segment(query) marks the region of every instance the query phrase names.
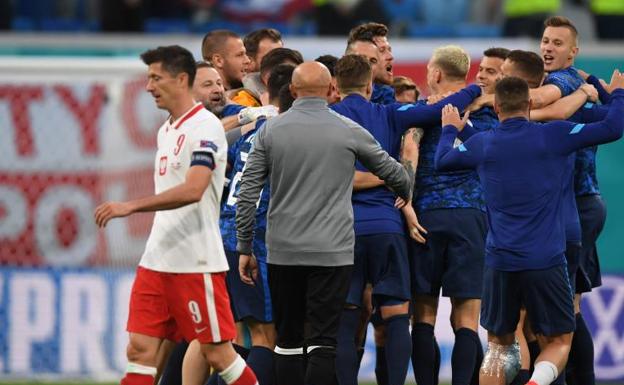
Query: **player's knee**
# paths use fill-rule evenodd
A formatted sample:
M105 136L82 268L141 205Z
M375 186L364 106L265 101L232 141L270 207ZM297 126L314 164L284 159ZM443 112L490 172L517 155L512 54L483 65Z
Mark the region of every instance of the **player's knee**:
M126 349L126 353L128 362L130 362L148 365L156 366L157 358L157 349L152 349L148 344L143 344L139 341L130 339Z
M262 323L254 321L248 323L250 333L253 346L261 346L273 349L275 343L275 339L274 324L270 323Z
M480 369L482 375L499 378L503 378L505 384L510 384L521 368L520 349L519 345L517 341L509 345L505 345L490 341Z

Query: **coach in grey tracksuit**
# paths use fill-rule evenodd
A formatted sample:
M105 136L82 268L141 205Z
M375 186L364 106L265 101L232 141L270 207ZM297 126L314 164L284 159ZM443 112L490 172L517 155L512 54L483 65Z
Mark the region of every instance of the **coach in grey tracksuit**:
M347 294L354 257L354 238L351 196L356 159L381 179L401 197L408 201L410 194L410 178L407 171L383 150L370 133L354 122L329 110L325 98L329 89L330 74L321 63L307 62L297 67L293 75L291 89L297 98L289 111L269 120L257 135L242 178L236 218L241 280L251 284L255 261L251 256L256 203L268 176L271 190L266 239L268 250L269 283L277 332L276 359L277 385L300 383L318 385L333 383L335 372L334 361L338 321ZM308 355L305 379L301 378L303 353Z

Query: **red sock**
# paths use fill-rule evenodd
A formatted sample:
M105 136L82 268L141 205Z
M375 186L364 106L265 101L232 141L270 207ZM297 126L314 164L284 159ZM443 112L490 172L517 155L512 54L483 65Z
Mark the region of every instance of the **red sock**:
M539 385L537 383L533 381L529 381L526 385Z
M258 385L257 379L254 373L249 366L246 366L239 378L229 385Z
M124 379L123 377L119 385L153 385L154 381L154 377L151 375L135 373L126 373Z

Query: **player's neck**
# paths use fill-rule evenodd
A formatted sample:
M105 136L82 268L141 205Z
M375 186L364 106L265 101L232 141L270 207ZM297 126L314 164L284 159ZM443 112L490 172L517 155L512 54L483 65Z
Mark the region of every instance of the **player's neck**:
M195 105L195 101L191 94L187 94L177 99L177 104L168 110L171 115L171 121L175 121L181 117L187 112Z
M506 114L502 114L500 113L498 114L499 122L503 122L510 119L517 118L523 118L529 121L529 117L526 112L522 112L518 111L520 112L514 112Z
M455 93L466 87L465 81L442 81L435 86L434 94L444 94L450 92Z

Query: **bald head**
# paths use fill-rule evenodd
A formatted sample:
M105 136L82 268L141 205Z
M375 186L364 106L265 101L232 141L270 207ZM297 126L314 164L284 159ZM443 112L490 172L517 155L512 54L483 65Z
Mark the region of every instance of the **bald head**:
M296 97L315 96L325 98L329 93L331 82L331 76L329 71L322 63L314 61L307 61L297 66L294 71L292 77L291 90Z

